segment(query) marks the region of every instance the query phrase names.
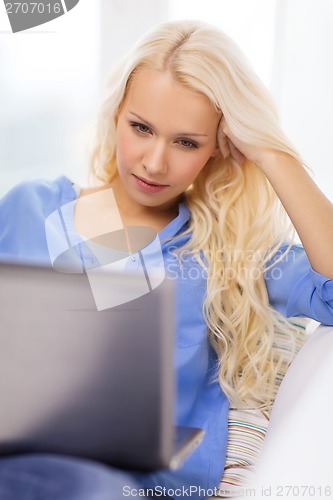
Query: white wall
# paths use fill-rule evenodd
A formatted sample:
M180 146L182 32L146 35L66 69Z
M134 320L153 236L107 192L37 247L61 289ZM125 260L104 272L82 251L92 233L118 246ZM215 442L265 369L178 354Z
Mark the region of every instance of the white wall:
M247 55L258 73L274 94L281 116L283 127L315 172L315 179L323 191L333 200L332 165L330 150L333 136L331 87L333 89L333 29L333 0L199 0L82 0L70 13L47 25L38 33L12 34L7 31L0 15L0 194L22 178L40 176L51 177L66 172L78 181L85 180L87 143L106 76L115 61L124 54L136 39L157 22L187 17L201 19L218 25L234 38Z
M316 182L329 198L333 201L333 161L332 156L333 134L333 29L333 2L329 0L278 0L276 23L276 50L272 78L271 87L276 100L284 128L314 172Z
M0 7L0 196L13 185L24 179L37 177L52 178L63 173L83 181L87 178L86 153L88 140L96 109L99 89L99 71L100 65L98 35L99 11L97 3L91 10L91 0L81 0L77 6L67 14L49 23L25 32L12 34L2 1Z
M167 21L168 15L168 0L100 0L101 16L101 29L100 33L101 47L101 86L115 61L122 57L138 38L142 35L149 29L159 22Z

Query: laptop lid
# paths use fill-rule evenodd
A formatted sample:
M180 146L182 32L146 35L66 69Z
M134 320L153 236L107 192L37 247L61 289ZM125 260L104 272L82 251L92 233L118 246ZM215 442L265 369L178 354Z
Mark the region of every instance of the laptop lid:
M112 271L106 277L121 295L130 289L137 298L119 305L98 311L86 273L61 273L50 268L0 263L0 401L0 454L44 451L82 456L106 462L118 466L143 470L152 470L168 466L173 455L174 433L173 421L174 377L173 369L174 337L173 282L167 279L148 293L141 295L142 281L139 275Z

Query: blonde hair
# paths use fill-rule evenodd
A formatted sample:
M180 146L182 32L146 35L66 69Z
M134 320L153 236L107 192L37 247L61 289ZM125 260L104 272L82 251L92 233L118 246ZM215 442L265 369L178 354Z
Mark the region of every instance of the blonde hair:
M241 168L231 157L225 159L220 154L210 159L185 194L191 214L189 225L190 240L181 250L191 251L207 272L207 291L203 307L203 312L211 342L217 354L219 362L218 372L220 385L234 407L269 408L274 398L275 377L284 362L275 344L275 331L283 331L292 354L294 333L293 328L282 316L270 306L264 279L265 268L282 243L290 236L291 224L268 180L259 168L248 161ZM217 110L222 111L233 134L246 143L285 152L302 162L300 157L281 130L275 108L267 91L234 42L218 29L199 21L177 21L158 25L137 43L129 54L116 65L108 81L107 96L102 105L97 125L95 145L91 158L91 171L96 179L108 183L116 176L116 115L134 75L143 68L170 72L175 80L193 91L207 96ZM220 126L217 131L217 140L221 140Z

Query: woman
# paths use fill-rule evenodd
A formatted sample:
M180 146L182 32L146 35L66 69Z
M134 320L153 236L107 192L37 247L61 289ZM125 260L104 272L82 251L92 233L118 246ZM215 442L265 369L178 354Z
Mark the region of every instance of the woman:
M105 230L114 214L107 195L94 202L88 195L111 187L124 225L147 225L159 231L166 273L177 278L177 335L176 339L177 401L177 423L205 428L206 434L203 442L178 471L163 470L153 474L126 473L76 459L31 456L1 459L0 477L8 498L16 498L10 478L15 476L16 485L31 492L27 498L37 498L42 488L50 488L47 498L122 498L121 487L133 480L135 488L156 489L156 496L163 486L166 496L177 498L177 491L190 492L192 498L206 498L208 491L217 486L223 472L227 439L228 407L269 409L274 399L274 380L283 360L274 344L275 331L282 328L292 347L294 332L285 316L307 316L327 324L333 324L333 266L330 258L333 248L333 207L309 177L299 156L281 130L270 97L233 42L217 29L199 22L179 21L160 25L147 34L115 68L109 80L108 91L99 116L95 145L91 162L93 175L103 185L87 190L75 189L65 176L53 182L37 181L21 184L8 193L0 204L0 257L52 264L45 232L45 220L63 205L77 200L73 224L80 234L90 237ZM286 212L300 236L304 249L289 242L290 229ZM57 478L57 491L49 477ZM88 481L92 488L84 493Z

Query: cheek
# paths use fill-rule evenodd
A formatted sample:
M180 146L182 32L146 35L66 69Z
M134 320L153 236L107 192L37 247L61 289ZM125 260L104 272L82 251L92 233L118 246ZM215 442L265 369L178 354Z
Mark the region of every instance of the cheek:
M119 170L123 170L129 168L131 162L134 157L134 151L133 146L128 133L122 130L118 130L117 137L117 161Z
M183 173L183 177L184 181L193 181L199 174L204 167L208 160L207 155L198 155L198 156L194 158L190 158L182 164L182 168L178 170Z

